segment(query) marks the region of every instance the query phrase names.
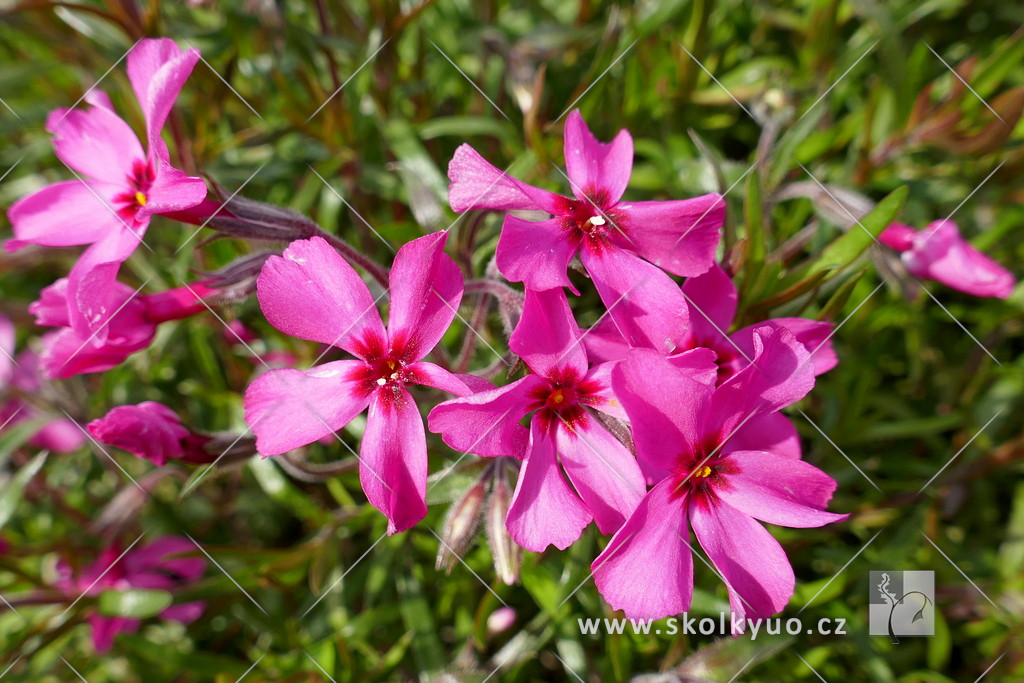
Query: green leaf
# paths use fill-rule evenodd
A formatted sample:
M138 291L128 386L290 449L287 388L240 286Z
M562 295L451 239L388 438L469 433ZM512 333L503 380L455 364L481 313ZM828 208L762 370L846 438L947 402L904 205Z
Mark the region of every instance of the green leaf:
M24 490L28 483L38 472L44 463L48 455L48 451L43 451L24 466L11 478L10 482L0 495L0 530L10 520L21 500Z
M809 274L828 269L840 270L848 266L876 240L878 236L893 220L901 210L909 190L908 186L902 186L892 192L879 202L874 209L860 219L858 223L852 226L842 235L827 246L808 268Z
M157 615L173 603L170 592L158 590L140 590L109 590L99 594L98 607L100 614L107 616L116 616L142 619Z

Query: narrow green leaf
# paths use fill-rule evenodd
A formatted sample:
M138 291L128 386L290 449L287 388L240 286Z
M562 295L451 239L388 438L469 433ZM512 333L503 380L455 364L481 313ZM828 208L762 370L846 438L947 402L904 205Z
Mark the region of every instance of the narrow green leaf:
M11 478L10 482L0 495L0 528L3 528L13 515L22 497L25 488L28 483L40 470L48 455L48 451L43 451L24 466Z
M901 210L909 190L908 186L901 186L882 199L875 208L863 217L845 233L828 245L809 267L809 274L822 270L833 269L837 271L848 266L876 240L878 236L893 220Z
M107 616L117 616L142 619L157 615L173 603L170 592L158 590L140 590L109 590L101 593L98 602L98 609L101 614Z

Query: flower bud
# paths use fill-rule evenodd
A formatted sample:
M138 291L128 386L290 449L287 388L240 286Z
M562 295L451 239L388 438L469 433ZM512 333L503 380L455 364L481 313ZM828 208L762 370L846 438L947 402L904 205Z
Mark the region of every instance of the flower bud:
M519 581L519 571L522 559L522 550L512 539L507 532L505 522L511 502L511 492L502 473L495 480L494 490L490 498L486 524L488 541L491 550L496 573L506 585L512 585Z
M485 485L483 480L479 480L466 491L459 500L450 507L443 528L435 567L439 569L444 568L448 574L458 560L469 547L475 538L485 495Z

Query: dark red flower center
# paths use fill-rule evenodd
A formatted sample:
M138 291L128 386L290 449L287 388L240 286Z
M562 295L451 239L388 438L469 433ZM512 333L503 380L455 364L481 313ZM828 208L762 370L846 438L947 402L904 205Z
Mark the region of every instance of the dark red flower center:
M564 198L560 213L563 218L563 228L572 234L575 239L597 245L617 237L621 238L625 236L624 214L616 209L614 204L608 201L608 194L603 191L587 193L585 200Z
M729 487L728 476L739 472L734 463L713 451L709 458L702 448L698 456L682 456L680 460L687 463L672 470L671 477L673 484L672 498L677 499L685 495L695 504L705 505L717 499L716 491Z
M529 410L537 410L537 416L549 424L561 423L571 428L576 424L587 419L587 413L583 406L598 404L604 400L598 395L602 387L590 380L584 380L572 369L562 369L547 377L547 384L536 387L530 394Z
M134 220L138 211L148 203L150 190L155 179L155 172L147 160L136 160L133 164L133 168L127 179L128 190L115 197L117 214L125 221Z

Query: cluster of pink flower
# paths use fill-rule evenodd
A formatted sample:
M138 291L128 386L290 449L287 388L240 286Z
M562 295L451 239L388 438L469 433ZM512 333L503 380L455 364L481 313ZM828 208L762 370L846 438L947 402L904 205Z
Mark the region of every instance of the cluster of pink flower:
M255 380L246 392L246 417L263 455L281 454L329 435L369 408L360 448L360 478L369 501L388 517L390 534L407 529L426 515L427 449L423 421L407 385L424 384L456 395L430 410L428 425L453 449L486 457L512 457L522 464L505 523L511 538L525 549L567 548L593 520L602 534L616 534L593 566L596 583L610 604L635 617L662 617L688 609L693 584L688 525L728 585L733 610L760 617L780 611L792 595L795 577L781 547L756 520L797 527L817 526L846 517L824 511L836 482L801 459L796 431L779 410L805 397L816 377L837 363L829 342L831 324L800 319L776 319L726 335L736 309L736 289L714 260L725 206L715 194L682 201L622 202L632 165L632 139L624 130L609 144L598 143L576 111L565 126L565 158L574 197L564 197L522 183L495 169L467 145L458 150L449 168L453 209L542 210L554 217L537 223L506 215L495 260L505 278L526 286L525 301L508 345L531 372L499 389L476 377L454 374L422 359L438 343L455 316L465 285L456 264L443 252L444 231L413 240L398 251L390 277L390 314L385 328L366 284L332 247L319 238L293 242L281 256L269 258L258 280L259 301L268 320L285 334L342 348L355 356L306 370L274 369ZM580 332L563 288L578 292L565 272L577 254L608 312L592 330ZM616 436L599 413L630 427ZM681 288L668 273L689 278Z
M494 258L501 275L526 289L507 344L529 373L503 387L425 360L454 322L466 285L459 267L444 252L447 232L428 234L400 247L390 271L388 324L381 319L377 298L349 262L368 265L281 209L236 200L219 224L224 231L293 240L281 254L249 262L261 268L254 288L267 321L287 335L336 347L354 356L305 369L273 368L254 379L244 394L245 415L260 454L271 457L329 437L368 410L359 448L360 481L369 502L387 517L389 534L406 530L426 516L427 432L409 385L424 385L455 396L430 410L428 428L458 452L519 461L519 478L507 511L506 532L529 551L569 547L591 522L612 539L591 565L598 589L612 606L635 618L657 618L688 610L694 588L690 528L727 586L731 607L739 616L762 617L781 611L794 592L794 573L780 544L757 522L810 528L846 518L825 510L837 483L801 458L798 434L780 410L805 397L819 375L835 366L830 323L797 318L772 319L731 332L738 291L716 258L726 203L717 193L680 201L623 201L632 170L633 140L624 129L609 143L600 143L575 110L565 123L565 160L572 197L527 185L492 166L467 144L460 147L449 165L450 205L459 214L473 209L540 212L551 217L537 221L506 214ZM199 55L168 40L144 40L128 55L128 76L145 116L147 152L101 92L88 93L89 111L57 110L48 121L59 159L85 178L50 185L16 203L8 212L16 236L5 247L89 245L67 277L45 289L30 309L39 324L61 328L44 336L39 364L46 378L107 370L150 344L159 323L200 313L219 290L212 280L142 297L115 280L120 264L137 248L154 214L202 225L225 207L208 199L204 181L173 168L160 130ZM980 296L1008 296L1014 278L966 243L947 220L920 234L898 223L887 229L881 241L901 251L909 271ZM207 438L184 427L170 408L150 402L115 408L88 426L91 436L162 465L170 459L208 463ZM586 272L606 310L596 324L581 331L564 290L580 295L567 270ZM32 383L0 366L0 382ZM13 349L13 333L0 320L0 342ZM190 564L182 576L195 579L203 568ZM303 239L279 227L300 225ZM99 635L116 627L95 625Z

